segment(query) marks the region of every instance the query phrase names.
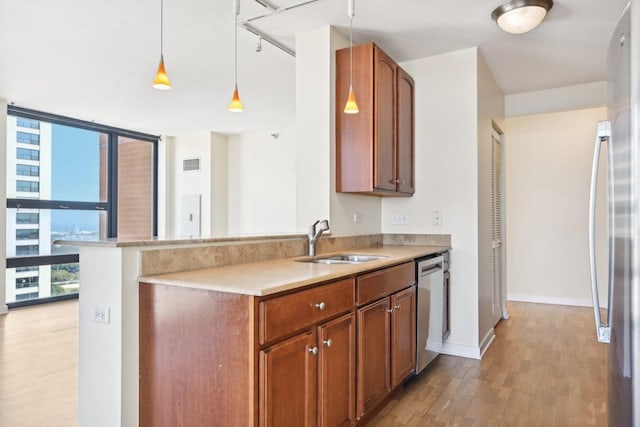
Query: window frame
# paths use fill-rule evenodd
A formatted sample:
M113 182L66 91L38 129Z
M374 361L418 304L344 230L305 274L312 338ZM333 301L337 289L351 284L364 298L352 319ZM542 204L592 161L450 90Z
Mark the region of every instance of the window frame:
M117 238L118 222L118 137L125 137L147 142L153 144L153 153L152 218L153 222L152 229L153 236L157 236L158 232L158 147L160 136L143 133L54 114L27 109L10 104L7 108L7 115L42 122L78 128L101 133L107 135L107 202L85 202L61 200L42 200L26 198L17 198L7 199L6 208L50 210L62 209L66 210L107 211L107 238ZM44 256L38 255L17 256L6 259L6 268L14 268L79 262L79 254L71 254L49 255ZM78 294L72 294L53 297L48 297L32 300L11 302L6 305L11 308L72 298L77 298ZM25 143L19 143L25 145L37 145ZM27 147L16 147L26 149Z

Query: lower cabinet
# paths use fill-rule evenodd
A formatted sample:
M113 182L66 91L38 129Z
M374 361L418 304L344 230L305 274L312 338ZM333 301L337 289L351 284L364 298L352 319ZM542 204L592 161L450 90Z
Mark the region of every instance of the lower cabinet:
M398 265L300 290L271 297L259 297L150 283L140 283L140 427L169 427L177 425L222 425L230 427L351 427L364 425L389 395L413 370L415 363L415 309L414 262Z
M355 314L349 314L318 327L319 345L319 361L318 368L319 394L318 398L319 412L319 427L344 427L353 425L356 420L355 412L356 346Z
M391 384L392 388L400 384L416 368L416 288L412 287L391 296L391 378Z
M415 285L357 310L358 320L358 352L357 411L359 419L379 403L392 389L399 385L415 369L416 345L415 341L416 333L416 294Z
M318 326L316 331L301 334L260 351L260 425L266 427L307 427L316 426L333 427L352 426L355 420L355 315L349 314Z
M260 352L260 425L275 427L311 427L316 425L316 399L317 341L315 332L301 334L277 344Z
M361 417L386 396L390 389L390 299L387 297L358 310L358 350L357 413L359 418Z

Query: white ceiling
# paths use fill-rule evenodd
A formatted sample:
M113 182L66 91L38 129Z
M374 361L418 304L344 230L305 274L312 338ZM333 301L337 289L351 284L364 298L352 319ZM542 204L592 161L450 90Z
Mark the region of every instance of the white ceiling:
M239 91L245 107L245 113L231 113L226 110L233 91L233 30L232 0L165 0L164 52L166 68L174 88L164 92L151 89L151 82L159 61L160 0L0 0L0 97L20 106L156 134L177 134L206 131L225 133L277 129L295 125L295 59L265 42L261 53L256 52L257 36L239 28ZM544 23L532 32L517 36L501 32L490 18L491 11L503 0L356 0L356 16L354 20L354 43L373 41L399 62L475 46L479 47L505 95L603 80L607 47L614 28L628 0L557 0ZM295 34L329 25L348 35L347 0L319 0L314 3L254 21L253 25L294 49ZM240 20L253 17L268 11L253 0L241 0ZM278 6L290 5L301 0L271 0Z

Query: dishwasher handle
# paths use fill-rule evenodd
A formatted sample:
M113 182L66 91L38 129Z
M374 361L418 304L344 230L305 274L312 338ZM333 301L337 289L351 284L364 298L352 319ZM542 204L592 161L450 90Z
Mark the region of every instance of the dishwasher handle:
M442 270L443 269L441 264L437 264L435 265L423 267L420 270L420 277L424 277L431 274Z

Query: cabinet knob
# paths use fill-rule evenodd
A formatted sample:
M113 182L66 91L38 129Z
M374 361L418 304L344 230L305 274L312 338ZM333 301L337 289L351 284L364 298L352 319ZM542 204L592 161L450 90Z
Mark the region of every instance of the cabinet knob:
M308 349L308 352L314 355L317 355L318 353L318 347L313 347Z
M401 305L399 304L395 306L394 307L395 310L399 310L401 309Z
M400 179L396 179L395 182L396 184L400 184Z
M332 345L332 339L328 339L323 341L324 345L328 346L326 347L331 347Z
M393 311L393 307L392 309L386 309L386 312L391 313L393 313L394 309Z
M315 306L317 308L320 310L324 310L326 308L326 304L323 302L319 302L321 303L316 303Z

